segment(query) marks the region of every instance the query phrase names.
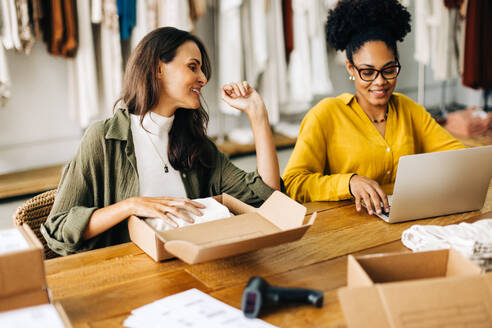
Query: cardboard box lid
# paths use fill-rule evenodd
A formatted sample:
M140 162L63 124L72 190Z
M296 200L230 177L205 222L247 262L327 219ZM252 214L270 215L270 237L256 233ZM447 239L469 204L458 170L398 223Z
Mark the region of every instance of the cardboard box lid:
M301 238L304 233L312 224L316 217L316 212L312 215L308 223L303 225L306 208L280 192L274 192L262 206L254 211L234 216L230 218L203 223L199 225L193 225L174 230L156 232L157 237L164 242L166 251L188 263L192 264L243 253L265 247L276 245ZM223 195L224 200L231 196Z
M44 254L42 245L28 225L24 225L17 227L30 246L28 249L13 252L0 255L0 297L5 297L10 296L28 291L46 289L47 287L44 268Z
M446 327L450 326L463 327L492 327L492 274L481 275L479 268L454 250L442 250L429 252L377 255L356 258L349 255L348 268L348 287L339 289L338 294L347 323L349 327L435 327Z

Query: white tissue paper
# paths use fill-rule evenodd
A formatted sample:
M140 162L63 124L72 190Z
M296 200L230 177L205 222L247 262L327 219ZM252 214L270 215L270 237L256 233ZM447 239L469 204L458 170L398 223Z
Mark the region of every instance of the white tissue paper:
M196 199L192 201L200 203L206 207L198 209L203 215L202 216L198 216L185 210L184 212L190 216L195 221L194 225L198 224L216 220L231 217L232 215L227 207L220 203L212 197ZM159 231L163 231L175 229L163 220L159 218L147 218L146 221L148 223L154 228ZM176 222L179 226L179 228L186 226L191 225L191 224L169 213L167 215Z
M477 264L488 270L492 269L492 219L485 219L472 223L462 223L445 226L425 225L414 225L402 233L402 243L407 247L414 251L425 251L452 248L458 251L464 256L470 259Z

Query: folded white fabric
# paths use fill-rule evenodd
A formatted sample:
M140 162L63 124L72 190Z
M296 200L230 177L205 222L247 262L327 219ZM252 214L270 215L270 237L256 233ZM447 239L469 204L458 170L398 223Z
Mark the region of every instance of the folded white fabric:
M198 210L204 215L198 216L185 210L184 212L190 216L196 222L193 224L197 224L230 217L232 216L228 208L220 203L212 197L196 199L192 200L194 201L200 203L206 207ZM159 218L147 218L146 221L148 223L158 231L164 231L174 229L173 227L169 225L163 220ZM191 224L173 215L168 213L169 217L170 217L181 227L187 226Z
M467 223L463 223L445 226L425 225L414 225L402 233L402 243L407 247L414 251L423 251L452 248L456 249L463 255L486 269L492 269L492 219L484 219L471 224Z

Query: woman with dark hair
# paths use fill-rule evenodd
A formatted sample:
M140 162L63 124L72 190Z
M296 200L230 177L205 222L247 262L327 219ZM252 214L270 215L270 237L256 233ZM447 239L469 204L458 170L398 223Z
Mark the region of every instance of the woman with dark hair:
M402 40L410 30L410 13L396 0L341 0L334 9L329 12L326 27L327 40L336 50L346 50L346 68L350 79L355 85L355 94L344 93L335 98L326 98L309 111L303 121L297 143L283 175L288 195L301 202L316 201L334 201L355 198L356 208L360 212L362 199L370 215L389 210L387 195L392 193L399 158L404 155L464 148L462 144L436 123L424 108L404 95L393 92L401 69L396 42Z
M86 132L74 159L65 167L52 210L41 231L49 247L59 254L64 255L130 241L126 220L131 215L160 218L172 226L178 226L169 214L193 224L188 212L200 216L202 204L189 200L220 194L224 192L254 206L258 206L275 190L279 190L281 183L277 158L265 106L261 97L247 82L235 82L222 87L222 99L233 107L246 113L250 120L255 138L257 157L257 172L246 173L234 166L206 135L208 116L200 103L201 88L206 85L211 73L210 60L201 41L189 33L168 26L151 31L138 45L132 54L126 67L122 96L120 100L127 108L117 108L113 117L93 124Z

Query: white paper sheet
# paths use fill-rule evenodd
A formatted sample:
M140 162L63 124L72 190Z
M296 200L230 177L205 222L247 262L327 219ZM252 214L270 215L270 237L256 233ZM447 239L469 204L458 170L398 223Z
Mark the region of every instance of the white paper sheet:
M0 254L23 250L29 248L29 245L19 230L15 229L10 229L6 230L0 230Z
M194 202L197 202L205 206L205 208L199 208L199 210L202 214L202 216L198 216L192 213L185 210L183 211L195 221L191 224L177 217L170 213L166 213L170 217L178 224L179 228L186 226L193 225L212 221L230 217L232 216L228 208L211 197L206 197L208 198L193 199ZM158 218L147 218L146 221L148 223L158 231L163 231L175 229L169 225L163 220Z
M64 325L55 307L51 303L42 305L24 308L0 313L0 327L5 328L24 328L28 327L45 328L63 328Z
M166 297L149 304L133 310L132 313L124 322L124 327L134 328L147 327L145 328L169 327L182 328L180 327L192 328L196 327L205 328L230 327L239 328L275 328L275 326L269 324L259 319L249 319L245 317L241 311L222 302L196 289L190 289L190 290Z

